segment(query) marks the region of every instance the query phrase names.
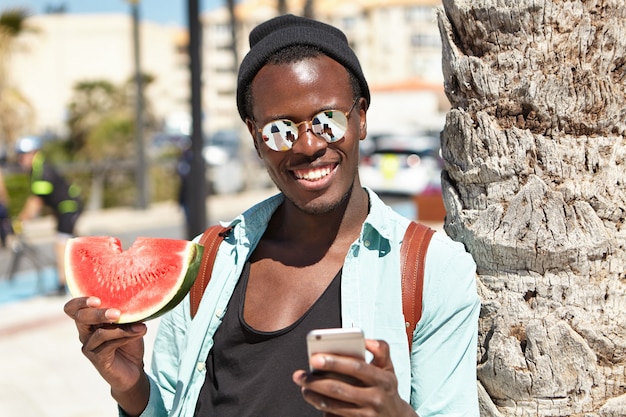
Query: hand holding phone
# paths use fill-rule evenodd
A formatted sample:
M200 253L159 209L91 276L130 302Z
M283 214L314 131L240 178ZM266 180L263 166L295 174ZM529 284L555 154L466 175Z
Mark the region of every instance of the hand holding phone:
M365 341L363 331L357 328L332 328L330 329L316 329L308 333L307 338L307 342L308 356L310 361L311 356L317 353L326 353L352 357L365 360ZM315 374L343 380L352 384L358 384L358 382L346 375L324 372L320 372L311 368L310 371Z

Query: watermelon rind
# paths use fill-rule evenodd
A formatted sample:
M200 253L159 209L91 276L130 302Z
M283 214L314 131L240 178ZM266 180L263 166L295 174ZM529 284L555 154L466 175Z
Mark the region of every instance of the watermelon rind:
M135 305L133 313L125 310L123 305L115 306L102 305L103 308L115 308L121 311L120 318L115 322L121 324L139 322L155 319L171 310L183 300L191 288L197 276L201 263L203 251L203 246L192 241L185 241L184 250L180 252L181 258L181 270L176 281L177 285L169 289L169 293L163 295L160 301L151 305L147 305L139 311ZM95 243L99 240L105 244L114 246L120 243L118 239L110 237L78 237L69 239L66 249L65 262L67 283L71 294L75 297L86 296L94 296L102 298L103 294L87 294L80 280L87 280L91 277L86 277L74 272L72 261L72 252L77 248L84 247L85 239L96 239ZM160 240L157 238L137 238L137 240ZM92 261L97 264L97 259ZM108 294L112 294L109 289ZM165 241L170 239L162 239Z
M203 246L199 244L193 243L194 253L191 255L192 259L188 266L187 272L185 278L178 291L172 298L171 301L155 313L145 318L145 321L156 318L166 313L175 307L187 296L197 277L199 268L200 268L203 252Z

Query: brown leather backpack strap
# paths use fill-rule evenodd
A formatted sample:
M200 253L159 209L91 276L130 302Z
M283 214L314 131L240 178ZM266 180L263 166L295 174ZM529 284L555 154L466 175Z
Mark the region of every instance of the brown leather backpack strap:
M425 255L434 230L422 224L415 222L411 222L408 227L405 233L401 248L402 297L403 311L409 347L409 353L411 350L413 333L421 317L422 305L423 286Z
M190 290L190 311L192 319L196 314L203 294L209 282L217 253L219 246L232 228L219 225L215 225L207 228L200 239L199 243L204 246L203 255L198 274Z

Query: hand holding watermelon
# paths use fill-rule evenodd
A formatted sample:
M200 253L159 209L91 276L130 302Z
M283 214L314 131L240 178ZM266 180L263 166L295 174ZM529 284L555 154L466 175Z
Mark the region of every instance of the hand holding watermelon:
M66 249L65 262L67 281L71 294L76 297L93 296L100 298L102 307L119 309L120 315L113 321L117 323L130 323L148 320L160 316L174 307L185 297L195 280L202 256L203 246L184 240L139 237L127 251L123 250L119 239L112 237L94 236L69 239Z
M143 367L144 346L143 337L148 329L141 321L157 317L173 308L185 297L196 277L202 256L203 247L195 243L182 240L150 238L138 238L127 251L123 251L120 240L112 237L77 237L69 240L66 248L65 263L68 286L74 298L65 305L65 313L75 321L83 348L83 352L111 387L112 395L128 415L139 415L146 405L149 397L149 383Z
M149 383L143 368L144 345L143 338L148 328L142 323L137 323L121 325L111 323L119 320L120 311L116 309L100 308L101 302L97 297L80 297L70 300L64 307L65 313L75 321L84 354L111 387L111 393L122 408L130 415L139 415L146 405L149 397Z

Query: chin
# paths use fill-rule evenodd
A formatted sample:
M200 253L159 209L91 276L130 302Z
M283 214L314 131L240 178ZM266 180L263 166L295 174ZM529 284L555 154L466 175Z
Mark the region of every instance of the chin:
M340 207L345 205L351 194L352 190L352 186L343 194L337 197L325 193L316 198L306 201L296 200L290 197L289 194L283 192L288 200L304 213L311 215L317 215L329 213Z

